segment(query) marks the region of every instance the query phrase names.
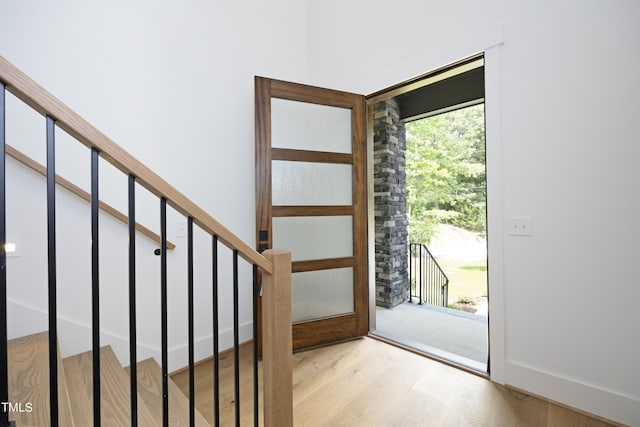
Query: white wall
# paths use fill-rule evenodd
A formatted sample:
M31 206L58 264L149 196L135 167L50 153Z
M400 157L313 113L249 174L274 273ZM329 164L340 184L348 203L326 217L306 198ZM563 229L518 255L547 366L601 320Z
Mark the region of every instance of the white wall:
M640 289L637 270L640 206L639 86L637 77L640 66L640 3L633 1L540 1L536 2L474 1L437 2L400 0L396 2L368 1L310 0L310 78L312 83L362 93L371 93L487 48L487 106L489 162L502 177L490 189L490 219L503 221L512 216L532 216L534 235L529 238L508 237L499 223L489 230L491 276L502 283L492 283L491 317L505 333L491 336L494 379L630 425L640 425L640 341L638 337Z
M307 79L307 4L293 0L190 1L120 0L100 3L77 0L36 1L4 0L0 17L0 53L205 209L250 244L255 240L253 89L254 74L301 81ZM19 257L9 259L10 289L10 323L12 336L46 328L46 277L42 267L47 255L44 240L33 232L45 230L44 180L10 163L9 178L9 238L18 244ZM61 344L63 355L90 348L90 274L88 206L61 192L59 196L58 232ZM123 362L127 364L126 228L103 216L101 233L102 287L104 343L112 343ZM159 259L150 255L156 245L140 237L138 282L140 355L159 354ZM169 258L170 312L170 369L185 366L186 295L185 237L176 237L178 216L169 212L169 238L179 245ZM198 234L195 257L203 259L196 271L196 333L198 358L211 353L209 239ZM19 117L8 131L9 142L44 163L44 120L27 116L9 98L10 114ZM89 152L72 146L59 131L58 162L60 174L89 189ZM220 327L223 348L231 343L231 255L223 251L222 323ZM105 169L101 179L101 197L126 212L126 179ZM241 340L251 336L250 284L251 270L246 266L241 269ZM138 216L144 225L159 231L158 202L140 193ZM82 232L68 233L65 223L82 223ZM19 125L34 122L37 130L27 131Z

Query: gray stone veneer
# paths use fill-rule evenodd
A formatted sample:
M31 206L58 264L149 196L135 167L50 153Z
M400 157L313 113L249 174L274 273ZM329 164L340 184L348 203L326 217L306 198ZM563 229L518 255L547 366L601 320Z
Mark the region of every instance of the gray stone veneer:
M376 304L383 307L391 308L405 301L408 296L408 261L407 257L408 235L408 222L406 214L405 131L404 123L399 119L399 106L393 99L375 104L374 113L374 184L375 220Z

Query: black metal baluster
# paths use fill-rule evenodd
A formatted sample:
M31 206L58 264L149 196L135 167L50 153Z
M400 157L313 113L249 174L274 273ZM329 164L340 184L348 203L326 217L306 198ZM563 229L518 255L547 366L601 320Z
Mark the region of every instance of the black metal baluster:
M433 261L431 257L428 258L429 268L429 293L430 302L431 304L434 299L434 292L435 272L433 266Z
M418 266L416 258L415 244L412 247L412 255L411 260L413 264L413 281L412 286L413 292L411 302L413 302L413 297L415 297L418 292L417 285L418 287Z
M437 269L436 270L436 279L434 282L435 286L434 287L435 297L437 302L434 302L435 305L441 305L442 297L442 278Z
M411 284L412 288L412 293L416 291L413 291L414 287L414 282L416 287L417 285L417 277L416 272L417 274L417 268L415 260L415 251L412 245L411 253L410 262L412 262L412 279L413 279ZM411 302L413 302L413 293L411 295Z
M50 422L52 426L58 426L58 387L57 383L58 375L57 352L57 289L56 234L55 163L55 121L47 115L46 122L47 162L47 212L48 268L49 334L49 366Z
M415 258L415 248L412 244L411 250L411 254L410 261L412 264L412 280L413 278L411 285L412 287L411 302L413 302L414 293L417 286L418 279L417 278L417 266Z
M5 146L6 141L5 132L5 85L0 81L0 246L0 298L1 302L0 313L0 402L9 402L8 379L8 347L7 314L6 249L6 179ZM9 425L9 411L0 410L0 425L5 426Z
M439 267L436 263L435 259L435 257L433 261L434 263L434 269L436 278L434 281L435 286L434 287L434 292L437 303L436 301L434 304L439 305L441 305L442 285L442 276Z
M426 292L426 296L425 300L429 302L429 304L432 300L432 294L433 272L432 263L430 258L426 256L427 255L425 252L425 257L427 266L427 271Z
M427 270L426 291L425 302L432 303L433 299L432 291L433 287L433 264L425 245L424 249L425 255L425 261L427 265Z
M420 280L419 279L420 270L419 259L419 255L416 251L416 247L414 244L413 250L413 254L414 260L413 258L414 268L414 284L415 282L413 298L414 297L418 297L419 293L419 288L418 288Z
M425 271L424 278L424 302L426 303L432 297L429 293L431 289L430 285L431 275L431 266L429 263L429 259L423 247L422 252L424 255L424 273Z
M436 258L433 258L434 266L434 268L436 272L436 276L438 280L436 280L437 284L436 290L437 304L438 305L442 306L443 299L442 296L442 287L444 282L443 275L439 265L435 259Z
M423 259L424 278L423 283L423 302L425 302L426 303L429 297L429 266L428 259L424 250L424 248L421 244L421 252Z
M424 250L424 246L421 246L421 251L423 255L424 271L424 278L423 287L424 285L423 294L423 302L427 302L429 299L429 289L430 269L429 260Z
M167 201L163 196L161 199L161 339L162 389L163 427L169 427L168 383L168 315L167 276L167 229L166 209Z
M425 303L430 300L428 299L432 296L429 295L430 288L429 283L431 279L431 266L429 263L429 259L423 248L422 252L424 255L424 301Z
M421 247L420 246L419 256L420 274L419 279L420 283L419 294L419 302L420 306L422 304L423 292L422 288L423 286L424 264L423 266L423 252Z
M239 361L239 306L238 273L238 250L233 250L233 303L234 341L234 381L235 403L235 416L236 426L240 427L240 398Z
M417 258L417 272L416 281L417 279L416 287L417 295L419 299L418 302L420 305L420 298L421 292L420 288L422 285L422 267L421 252L419 247L418 245Z
M435 268L434 261L430 253L429 254L429 260L431 275L431 281L430 279L431 287L431 304L435 304L436 296L436 273L437 273Z
M409 248L409 302L413 302L413 298L412 289L414 278L414 267L412 246L410 243Z
M427 296L429 304L433 304L433 298L434 278L435 278L434 274L433 261L425 247L425 253L426 261L428 265L428 278L427 282L428 296Z
M194 357L194 283L193 232L193 218L189 216L187 221L188 235L188 321L188 352L189 374L189 422L191 427L195 427L195 380Z
M128 181L128 216L129 238L129 324L130 332L129 336L130 346L130 388L131 410L131 427L137 427L137 335L136 312L136 246L135 217L135 177L129 174Z
M433 290L433 266L431 258L428 255L425 249L425 260L426 258L428 276L427 277L426 286L427 294L425 299L430 303L433 301L432 288Z
M425 253L424 248L420 249L422 250L424 258L424 269L425 273L424 288L424 302L426 303L429 299L430 298L429 293L430 288L429 284L430 276L430 267L429 260Z
M413 271L413 263L412 248L412 244L409 244L409 279L408 283L409 291L409 296L408 298L409 302L412 302L412 291Z
M214 235L212 238L212 264L213 308L213 357L214 367L213 371L214 377L214 427L220 427L220 419L219 412L220 408L219 401L219 339L218 335L219 331L218 314L218 238Z
M100 387L100 326L99 322L100 318L99 303L99 204L98 192L99 182L98 174L99 154L94 147L91 151L91 212L92 234L92 341L93 363L93 409L94 427L99 427L101 422L100 405L101 400Z
M441 297L442 299L441 306L445 307L447 306L446 299L446 295L447 281L448 280L444 279L442 284Z
M258 274L258 267L254 263L253 268L253 321L253 372L254 402L254 426L258 427L259 421L259 388L258 365L258 308L259 289Z
M445 288L444 305L446 308L448 305L448 279L445 286Z
M422 290L423 294L422 295L422 302L426 302L427 298L428 278L428 265L426 257L424 251L424 249L421 245L420 252L421 250L422 270L423 275Z
M434 281L434 300L433 304L436 305L441 305L441 295L442 291L441 286L441 278L438 273L439 273L436 269L436 277Z

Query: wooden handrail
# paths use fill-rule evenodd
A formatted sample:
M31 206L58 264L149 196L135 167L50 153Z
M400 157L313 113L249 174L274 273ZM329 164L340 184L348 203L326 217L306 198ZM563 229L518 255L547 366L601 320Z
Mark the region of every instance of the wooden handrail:
M47 172L46 167L10 145L6 143L5 148L5 154L12 158L28 168L41 175L47 177ZM73 194L88 202L91 202L91 197L89 193L56 173L56 183ZM128 217L120 211L103 201L99 201L99 208L123 223L128 225ZM136 222L135 227L137 231L151 239L157 243L161 243L161 236L144 226ZM175 244L167 240L167 249L171 250L175 249Z
M208 214L202 209L142 163L55 97L3 57L0 55L0 79L6 86L7 90L44 116L52 117L58 126L88 148L96 149L104 159L127 175L131 174L136 177L136 182L158 197L165 198L170 206L185 216L192 217L196 224L208 233L218 236L219 240L230 248L238 251L239 255L265 272L271 274L273 270L273 264Z

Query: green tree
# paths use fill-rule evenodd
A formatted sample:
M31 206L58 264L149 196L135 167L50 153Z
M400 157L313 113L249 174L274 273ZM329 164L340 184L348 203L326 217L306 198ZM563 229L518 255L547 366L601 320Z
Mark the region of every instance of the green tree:
M484 127L484 104L470 107L411 122L406 124L406 141L407 207L410 226L409 237L411 241L428 243L433 236L438 223L448 223L484 235L486 231L485 150Z

